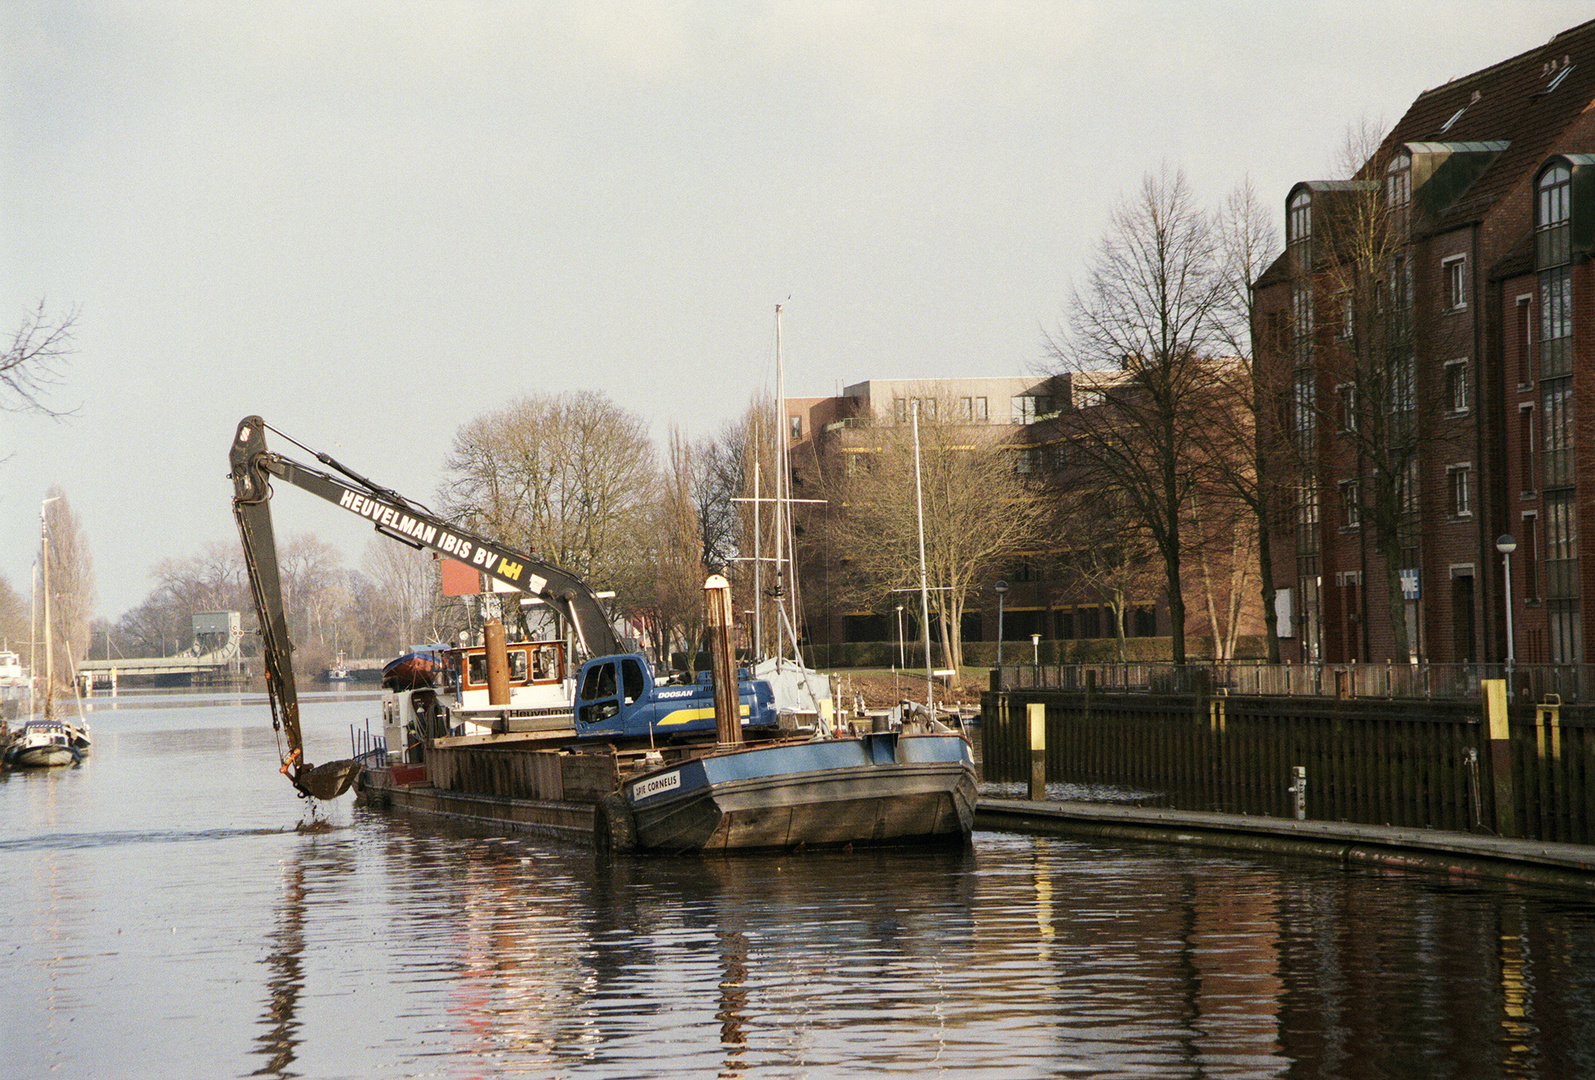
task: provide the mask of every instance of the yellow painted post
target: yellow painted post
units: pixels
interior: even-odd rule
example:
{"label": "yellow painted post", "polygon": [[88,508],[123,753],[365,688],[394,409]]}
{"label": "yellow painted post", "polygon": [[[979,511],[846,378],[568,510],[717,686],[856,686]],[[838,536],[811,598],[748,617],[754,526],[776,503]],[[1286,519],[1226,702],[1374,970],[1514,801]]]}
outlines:
{"label": "yellow painted post", "polygon": [[1547,741],[1549,744],[1549,756],[1554,762],[1560,759],[1560,723],[1559,719],[1560,703],[1558,695],[1550,695],[1546,701],[1536,707],[1536,731],[1537,753],[1544,758],[1547,753]]}
{"label": "yellow painted post", "polygon": [[1029,730],[1031,758],[1030,787],[1030,799],[1034,801],[1045,801],[1045,755],[1046,743],[1045,720],[1045,705],[1041,703],[1029,703],[1026,710]]}
{"label": "yellow painted post", "polygon": [[1518,834],[1516,821],[1514,784],[1512,780],[1506,683],[1504,679],[1481,679],[1481,688],[1485,706],[1489,744],[1490,763],[1494,786],[1496,831],[1499,836],[1514,837]]}

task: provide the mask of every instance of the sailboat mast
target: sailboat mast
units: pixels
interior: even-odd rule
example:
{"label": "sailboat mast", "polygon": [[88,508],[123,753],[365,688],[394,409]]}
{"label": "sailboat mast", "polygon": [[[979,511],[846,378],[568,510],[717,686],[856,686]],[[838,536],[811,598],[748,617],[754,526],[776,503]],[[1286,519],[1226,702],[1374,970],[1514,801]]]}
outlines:
{"label": "sailboat mast", "polygon": [[[776,364],[776,421],[775,425],[777,474],[775,488],[775,509],[774,524],[776,551],[774,560],[777,574],[776,600],[781,616],[776,624],[777,640],[776,656],[785,656],[785,648],[781,641],[781,627],[785,620],[786,604],[785,587],[791,575],[782,571],[785,554],[786,487],[788,480],[785,420],[784,369],[782,355],[781,330],[781,304],[776,304],[775,309]],[[797,645],[794,639],[794,653]]]}
{"label": "sailboat mast", "polygon": [[46,508],[51,499],[46,499],[41,505],[41,557],[46,659],[46,676],[44,714],[46,720],[53,719],[53,702],[54,694],[53,671],[53,629],[51,619],[51,592],[49,576],[49,552]]}
{"label": "sailboat mast", "polygon": [[[755,455],[753,466],[753,532],[754,554],[753,566],[754,574],[754,662],[764,659],[762,640],[762,609],[763,603],[762,576],[760,502],[760,463]],[[757,436],[755,432],[755,445],[757,445]]]}
{"label": "sailboat mast", "polygon": [[928,583],[926,569],[919,430],[919,403],[916,399],[912,404],[913,434],[918,540],[922,610],[922,623],[924,630],[925,656],[927,685],[927,717],[934,718],[934,681],[931,657],[931,643],[928,613]]}
{"label": "sailboat mast", "polygon": [[30,628],[28,678],[29,698],[28,718],[33,719],[37,716],[38,636],[38,594],[39,588],[37,566],[30,571]]}

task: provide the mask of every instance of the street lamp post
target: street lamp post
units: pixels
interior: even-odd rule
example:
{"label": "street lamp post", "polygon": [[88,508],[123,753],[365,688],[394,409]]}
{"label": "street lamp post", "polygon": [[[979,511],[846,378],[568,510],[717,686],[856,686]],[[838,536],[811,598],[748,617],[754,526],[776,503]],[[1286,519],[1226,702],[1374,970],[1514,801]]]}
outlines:
{"label": "street lamp post", "polygon": [[1510,557],[1517,545],[1513,535],[1504,534],[1496,540],[1496,550],[1503,556],[1505,589],[1506,655],[1505,664],[1508,702],[1512,700],[1515,665]]}
{"label": "street lamp post", "polygon": [[1031,635],[1033,650],[1033,684],[1039,686],[1039,641],[1041,636],[1038,632]]}
{"label": "street lamp post", "polygon": [[993,587],[997,596],[998,606],[997,633],[997,646],[996,661],[999,672],[1003,662],[1002,644],[1003,640],[1003,622],[1004,598],[1009,586],[1005,580],[998,580]]}
{"label": "street lamp post", "polygon": [[898,667],[900,670],[906,668],[906,663],[903,630],[903,614],[904,606],[900,604],[896,606],[897,626],[897,634],[899,641],[899,663]]}

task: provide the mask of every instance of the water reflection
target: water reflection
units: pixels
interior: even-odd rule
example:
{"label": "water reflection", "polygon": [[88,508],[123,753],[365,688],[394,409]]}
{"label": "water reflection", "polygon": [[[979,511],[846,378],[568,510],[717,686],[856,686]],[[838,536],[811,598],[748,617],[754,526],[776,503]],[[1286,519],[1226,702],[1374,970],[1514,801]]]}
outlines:
{"label": "water reflection", "polygon": [[[515,839],[474,838],[402,825],[382,849],[410,917],[399,933],[417,957],[442,944],[436,961],[401,960],[390,976],[410,985],[443,980],[446,1004],[427,1021],[448,1045],[446,1073],[472,1074],[490,1061],[494,1072],[521,1075],[761,1075],[840,1069],[893,1073],[940,1067],[966,1075],[1284,1076],[1310,1062],[1313,1075],[1356,1077],[1430,1075],[1441,1062],[1471,1061],[1499,1076],[1555,1076],[1586,1071],[1595,1021],[1577,1002],[1590,980],[1576,961],[1595,941],[1589,909],[1454,888],[1424,877],[1391,879],[1308,863],[1271,866],[1149,849],[1129,850],[1029,838],[983,837],[973,852],[919,856],[886,853],[733,859],[603,859]],[[293,1030],[274,979],[271,1046],[292,1052]],[[274,971],[289,976],[299,923],[282,919]],[[1581,1036],[1549,1041],[1550,1029]]]}
{"label": "water reflection", "polygon": [[[0,990],[8,1006],[8,1037],[0,1042],[0,1076],[64,1075],[698,1077],[942,1074],[978,1077],[1374,1077],[1595,1075],[1595,905],[1578,895],[1328,864],[982,833],[965,852],[856,852],[730,859],[598,858],[591,851],[339,808],[333,823],[298,832],[306,811],[278,776],[265,710],[220,707],[118,712],[83,771],[0,783],[0,906],[13,917]],[[332,746],[365,717],[352,704],[312,733]]]}
{"label": "water reflection", "polygon": [[283,1077],[297,1075],[286,1070],[294,1060],[299,1038],[298,1001],[304,987],[302,956],[304,949],[305,895],[303,866],[293,863],[285,867],[282,898],[276,923],[270,935],[270,954],[265,962],[269,972],[266,985],[269,997],[260,1022],[266,1029],[256,1040],[258,1054],[266,1057],[268,1061],[249,1075]]}

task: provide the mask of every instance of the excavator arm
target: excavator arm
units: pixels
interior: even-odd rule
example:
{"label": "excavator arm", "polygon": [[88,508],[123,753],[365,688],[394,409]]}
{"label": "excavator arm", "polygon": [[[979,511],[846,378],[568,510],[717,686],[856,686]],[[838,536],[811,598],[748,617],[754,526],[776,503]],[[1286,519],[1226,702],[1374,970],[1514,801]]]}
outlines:
{"label": "excavator arm", "polygon": [[521,592],[540,598],[569,622],[588,656],[605,655],[621,651],[599,600],[585,582],[562,569],[457,528],[319,452],[316,461],[341,474],[342,479],[266,450],[264,421],[256,415],[241,420],[229,456],[234,492],[233,504],[260,623],[264,661],[275,726],[284,733],[288,746],[282,769],[303,794],[324,800],[346,791],[359,771],[355,761],[343,761],[312,768],[303,761],[297,697],[269,503],[273,478],[283,480],[371,521],[378,532],[414,547],[430,549],[460,561]]}

